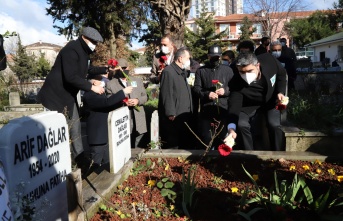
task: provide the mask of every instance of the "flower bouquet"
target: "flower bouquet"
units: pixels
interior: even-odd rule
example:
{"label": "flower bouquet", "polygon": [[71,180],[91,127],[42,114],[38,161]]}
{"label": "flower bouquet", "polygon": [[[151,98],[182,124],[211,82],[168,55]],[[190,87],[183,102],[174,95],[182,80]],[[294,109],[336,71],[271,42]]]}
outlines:
{"label": "flower bouquet", "polygon": [[219,144],[218,150],[220,154],[220,155],[225,156],[231,155],[229,154],[231,153],[233,148],[232,148],[235,144],[234,139],[232,137],[228,137],[230,138],[226,139],[225,143],[224,143],[220,145]]}
{"label": "flower bouquet", "polygon": [[167,56],[163,55],[162,55],[159,60],[160,65],[159,68],[160,72],[161,71],[165,68],[166,64],[167,59],[168,60]]}

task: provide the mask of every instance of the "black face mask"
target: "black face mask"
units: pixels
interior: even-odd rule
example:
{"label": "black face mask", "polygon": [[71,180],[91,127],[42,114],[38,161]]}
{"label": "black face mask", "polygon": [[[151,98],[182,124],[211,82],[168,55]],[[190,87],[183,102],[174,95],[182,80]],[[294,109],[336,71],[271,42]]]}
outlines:
{"label": "black face mask", "polygon": [[215,57],[211,57],[210,59],[210,63],[211,67],[217,67],[219,64],[219,57],[217,56]]}
{"label": "black face mask", "polygon": [[[121,70],[116,70],[115,73],[115,77],[118,78],[125,78],[125,77]],[[129,70],[123,70],[123,72],[127,75],[129,75]]]}

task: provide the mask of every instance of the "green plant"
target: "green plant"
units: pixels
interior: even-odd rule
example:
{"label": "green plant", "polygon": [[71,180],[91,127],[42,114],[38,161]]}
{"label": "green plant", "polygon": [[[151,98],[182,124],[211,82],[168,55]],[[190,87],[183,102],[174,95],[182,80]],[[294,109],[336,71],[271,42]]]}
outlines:
{"label": "green plant", "polygon": [[155,163],[151,163],[153,162],[149,159],[148,159],[145,164],[138,164],[137,162],[136,166],[131,169],[131,173],[134,177],[135,176],[142,172],[146,170],[150,170],[154,168],[155,167]]}
{"label": "green plant", "polygon": [[186,179],[184,171],[182,171],[182,181],[181,185],[182,189],[182,207],[185,214],[189,217],[190,217],[190,215],[188,209],[189,209],[193,207],[193,197],[195,192],[197,191],[195,179],[196,168],[192,167],[188,170],[188,172],[187,179]]}
{"label": "green plant", "polygon": [[161,190],[161,194],[163,197],[167,197],[169,199],[174,203],[175,202],[176,194],[172,189],[174,186],[175,185],[174,182],[170,181],[168,177],[162,179],[162,180],[157,183],[157,187]]}
{"label": "green plant", "polygon": [[217,185],[221,184],[225,181],[221,178],[223,177],[219,177],[215,176],[212,178],[214,184]]}

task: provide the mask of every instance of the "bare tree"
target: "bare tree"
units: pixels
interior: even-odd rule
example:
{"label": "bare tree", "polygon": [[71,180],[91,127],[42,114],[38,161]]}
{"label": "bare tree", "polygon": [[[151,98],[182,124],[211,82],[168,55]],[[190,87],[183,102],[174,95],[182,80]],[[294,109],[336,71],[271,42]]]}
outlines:
{"label": "bare tree", "polygon": [[304,4],[302,0],[245,0],[246,6],[248,12],[256,15],[257,20],[254,21],[261,23],[264,31],[265,31],[264,35],[269,37],[274,40],[280,37],[286,33],[284,29],[284,23],[294,16],[294,12],[306,9]]}
{"label": "bare tree", "polygon": [[151,0],[150,3],[153,10],[157,15],[160,21],[161,29],[163,35],[169,34],[174,38],[175,43],[178,48],[183,45],[184,39],[185,25],[184,23],[188,16],[190,11],[191,0]]}

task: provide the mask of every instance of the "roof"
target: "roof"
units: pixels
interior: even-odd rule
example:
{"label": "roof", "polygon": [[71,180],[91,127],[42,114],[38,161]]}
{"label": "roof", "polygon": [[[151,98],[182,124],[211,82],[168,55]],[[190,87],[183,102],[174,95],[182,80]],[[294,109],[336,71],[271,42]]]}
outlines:
{"label": "roof", "polygon": [[335,34],[319,40],[317,41],[315,41],[307,45],[304,46],[311,47],[321,45],[329,43],[339,42],[343,42],[343,32],[338,32],[340,33]]}
{"label": "roof", "polygon": [[25,48],[40,47],[49,47],[58,48],[62,48],[62,46],[50,43],[42,42],[38,42],[25,46]]}

